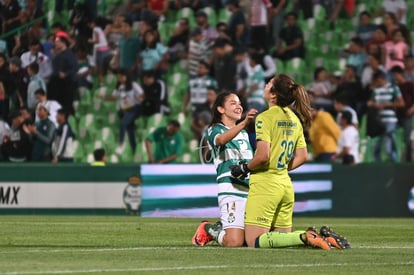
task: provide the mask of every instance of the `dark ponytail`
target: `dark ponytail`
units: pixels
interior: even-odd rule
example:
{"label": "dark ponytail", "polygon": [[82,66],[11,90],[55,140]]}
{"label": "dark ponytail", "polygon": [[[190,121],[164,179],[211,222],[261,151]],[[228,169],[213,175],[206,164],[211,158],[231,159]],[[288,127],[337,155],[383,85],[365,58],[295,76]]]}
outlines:
{"label": "dark ponytail", "polygon": [[271,92],[277,93],[277,100],[276,104],[281,107],[291,106],[296,109],[296,113],[304,125],[304,127],[310,126],[311,120],[311,109],[309,97],[306,90],[302,85],[298,84],[289,76],[284,74],[280,74],[272,79],[272,85]]}

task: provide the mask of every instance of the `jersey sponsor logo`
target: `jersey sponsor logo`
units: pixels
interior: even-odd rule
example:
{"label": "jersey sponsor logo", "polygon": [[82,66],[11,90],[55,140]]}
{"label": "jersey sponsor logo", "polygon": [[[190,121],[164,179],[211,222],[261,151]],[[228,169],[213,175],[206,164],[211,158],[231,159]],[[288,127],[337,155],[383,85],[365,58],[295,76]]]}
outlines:
{"label": "jersey sponsor logo", "polygon": [[284,135],[287,136],[293,136],[294,135],[294,131],[292,130],[283,130]]}
{"label": "jersey sponsor logo", "polygon": [[263,217],[257,217],[256,220],[261,223],[268,223],[269,220],[267,218]]}
{"label": "jersey sponsor logo", "polygon": [[278,121],[277,124],[278,127],[297,127],[297,123],[292,121]]}

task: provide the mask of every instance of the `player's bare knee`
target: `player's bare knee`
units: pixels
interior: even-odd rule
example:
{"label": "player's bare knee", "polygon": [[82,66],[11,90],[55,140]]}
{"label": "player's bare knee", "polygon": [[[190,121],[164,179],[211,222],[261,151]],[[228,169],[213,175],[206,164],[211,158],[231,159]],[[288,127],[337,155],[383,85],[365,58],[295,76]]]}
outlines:
{"label": "player's bare knee", "polygon": [[228,247],[242,247],[244,243],[244,239],[243,238],[239,238],[231,236],[227,236],[226,234],[224,241],[223,239],[223,246]]}

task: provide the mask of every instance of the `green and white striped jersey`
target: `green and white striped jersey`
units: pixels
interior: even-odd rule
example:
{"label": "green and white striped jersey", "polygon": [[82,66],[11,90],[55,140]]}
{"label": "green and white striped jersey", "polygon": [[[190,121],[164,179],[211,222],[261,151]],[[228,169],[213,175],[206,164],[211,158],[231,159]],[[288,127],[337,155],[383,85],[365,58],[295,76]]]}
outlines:
{"label": "green and white striped jersey", "polygon": [[249,184],[248,178],[241,180],[231,177],[230,166],[239,164],[239,162],[244,161],[249,162],[253,157],[253,151],[249,141],[247,132],[243,130],[234,138],[229,142],[222,146],[216,146],[216,140],[217,136],[230,129],[222,124],[217,124],[212,126],[208,130],[208,136],[207,138],[209,146],[211,150],[217,174],[217,181],[219,185],[218,190],[218,195],[234,195],[243,197],[247,197],[247,195]]}
{"label": "green and white striped jersey", "polygon": [[189,80],[189,87],[190,101],[192,105],[198,105],[205,104],[207,101],[207,88],[210,86],[217,88],[217,84],[216,80],[211,77],[207,76],[202,76],[204,77],[200,77],[194,78]]}
{"label": "green and white striped jersey", "polygon": [[[396,101],[398,97],[402,97],[399,87],[390,83],[387,83],[387,84],[381,87],[379,87],[375,88],[373,92],[371,97],[375,102],[380,103],[391,103]],[[384,108],[379,111],[380,116],[383,123],[392,122],[397,122],[398,120],[395,109],[393,108]]]}

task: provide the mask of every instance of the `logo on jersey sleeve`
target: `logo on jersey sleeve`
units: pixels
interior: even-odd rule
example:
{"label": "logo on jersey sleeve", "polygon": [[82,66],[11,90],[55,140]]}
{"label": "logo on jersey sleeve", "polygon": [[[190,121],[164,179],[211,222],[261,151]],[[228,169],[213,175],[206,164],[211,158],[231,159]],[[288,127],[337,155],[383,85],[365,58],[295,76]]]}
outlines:
{"label": "logo on jersey sleeve", "polygon": [[258,120],[257,122],[256,120],[256,128],[258,129],[262,129],[263,120],[262,122],[262,120]]}

